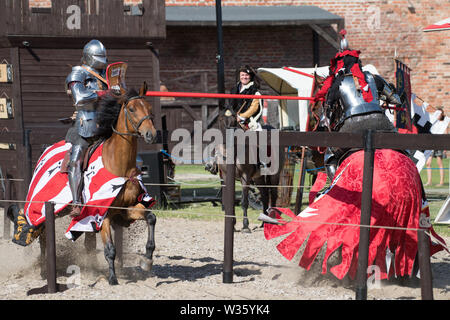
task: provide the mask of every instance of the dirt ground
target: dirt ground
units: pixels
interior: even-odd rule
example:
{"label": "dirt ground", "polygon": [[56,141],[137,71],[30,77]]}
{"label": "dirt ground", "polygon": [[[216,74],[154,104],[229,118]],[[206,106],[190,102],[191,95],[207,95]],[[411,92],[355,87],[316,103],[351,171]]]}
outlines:
{"label": "dirt ground", "polygon": [[[234,276],[232,284],[223,284],[222,278],[224,231],[224,221],[200,221],[177,218],[159,218],[156,227],[156,248],[153,267],[149,273],[138,268],[140,257],[144,252],[147,234],[145,222],[137,222],[124,232],[124,255],[123,268],[118,271],[119,286],[109,286],[107,279],[107,264],[103,255],[103,247],[97,235],[97,250],[91,257],[84,252],[83,237],[74,242],[67,240],[63,234],[69,222],[66,218],[57,219],[57,283],[68,285],[69,289],[53,294],[28,294],[45,285],[47,280],[41,279],[38,263],[39,245],[37,241],[30,246],[25,248],[14,244],[8,239],[0,239],[0,300],[30,299],[57,300],[116,300],[152,300],[156,299],[171,300],[185,299],[190,300],[227,300],[231,299],[258,300],[355,300],[353,285],[347,281],[340,281],[330,276],[322,276],[314,271],[306,271],[298,267],[296,258],[290,262],[280,255],[275,247],[281,239],[265,240],[262,229],[255,229],[252,233],[234,232]],[[401,284],[395,281],[382,281],[379,287],[369,286],[368,293],[368,300],[390,300],[399,299],[408,300],[421,299],[420,283]],[[435,300],[450,300],[450,253],[440,252],[431,258],[433,276],[434,296]],[[257,227],[260,223],[252,222],[251,227]],[[242,226],[239,218],[237,227]],[[450,238],[446,238],[446,242],[450,244]]]}

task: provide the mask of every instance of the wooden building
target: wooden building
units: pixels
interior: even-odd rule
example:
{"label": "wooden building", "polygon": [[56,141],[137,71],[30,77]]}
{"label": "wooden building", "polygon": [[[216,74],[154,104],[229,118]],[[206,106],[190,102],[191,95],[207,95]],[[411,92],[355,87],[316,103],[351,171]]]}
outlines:
{"label": "wooden building", "polygon": [[[143,0],[140,6],[125,6],[122,0],[99,1],[95,0],[53,0],[50,8],[30,8],[28,0],[5,0],[0,2],[0,62],[6,66],[1,69],[9,70],[13,78],[0,82],[1,102],[7,102],[8,106],[0,105],[0,109],[8,109],[10,112],[0,112],[0,129],[3,134],[0,140],[0,166],[2,176],[14,179],[11,199],[24,199],[30,178],[30,165],[25,161],[30,154],[33,167],[45,147],[64,138],[68,125],[61,124],[58,119],[70,116],[74,110],[71,100],[65,90],[65,78],[71,71],[71,66],[79,65],[85,43],[92,39],[97,39],[103,42],[107,49],[109,62],[124,61],[128,63],[127,86],[139,88],[144,80],[154,89],[159,90],[159,65],[151,46],[152,41],[165,38],[165,7],[164,0]],[[156,112],[160,113],[158,100],[154,99]],[[156,127],[161,128],[160,118],[157,118]]]}

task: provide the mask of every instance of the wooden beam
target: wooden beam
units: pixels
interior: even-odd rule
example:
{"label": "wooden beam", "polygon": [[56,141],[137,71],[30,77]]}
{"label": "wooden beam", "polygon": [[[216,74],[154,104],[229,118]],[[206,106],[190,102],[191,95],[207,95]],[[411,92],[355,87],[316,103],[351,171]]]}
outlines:
{"label": "wooden beam", "polygon": [[[416,134],[412,135],[406,134],[379,132],[373,132],[373,147],[379,149],[384,148],[386,149],[415,150],[427,149],[432,150],[450,150],[450,134]],[[280,146],[321,146],[351,148],[364,148],[362,135],[354,133],[326,132],[308,132],[280,131],[279,136]],[[270,130],[267,139],[269,140]]]}
{"label": "wooden beam", "polygon": [[184,108],[194,121],[201,121],[201,119],[199,119],[197,115],[193,109],[187,104],[182,104],[183,109]]}
{"label": "wooden beam", "polygon": [[[223,26],[226,27],[259,26],[296,26],[309,25],[313,23],[330,24],[339,24],[342,19],[303,19],[301,20],[284,20],[262,21],[237,20],[235,21],[223,21]],[[200,21],[186,20],[184,21],[166,21],[166,26],[178,26],[183,27],[187,26],[191,27],[195,26],[202,27],[216,27],[216,21]]]}
{"label": "wooden beam", "polygon": [[216,107],[210,114],[207,120],[207,128],[210,128],[214,123],[218,117],[219,115],[219,107]]}
{"label": "wooden beam", "polygon": [[339,50],[340,48],[339,42],[329,34],[321,27],[315,24],[309,24],[310,27],[318,34],[328,42],[336,49]]}
{"label": "wooden beam", "polygon": [[[203,130],[206,130],[208,127],[207,123],[208,117],[208,106],[205,104],[203,104],[201,108],[201,114],[202,124]],[[207,78],[208,74],[206,72],[201,74],[201,83],[203,93],[208,91],[208,82]]]}
{"label": "wooden beam", "polygon": [[316,66],[316,65],[319,66],[320,64],[320,45],[318,35],[316,31],[314,30],[312,30],[313,40],[313,65]]}
{"label": "wooden beam", "polygon": [[[159,53],[158,49],[154,48],[151,43],[147,43],[148,47],[151,54],[152,66],[152,86],[154,90],[160,90],[160,72]],[[153,112],[157,115],[154,120],[154,125],[157,130],[162,130],[162,118],[161,103],[160,98],[156,97],[153,100]],[[158,144],[158,149],[162,148],[162,144]]]}
{"label": "wooden beam", "polygon": [[[20,50],[18,47],[10,48],[11,62],[14,69],[14,77],[12,85],[13,98],[14,118],[14,124],[15,130],[20,132],[24,132],[23,108],[22,99],[22,94],[20,60]],[[19,167],[23,174],[27,175],[28,161],[31,159],[27,159],[27,152],[26,148],[24,144],[24,136],[19,140],[17,140],[17,155],[22,161]],[[17,195],[19,199],[25,199],[27,194],[28,185],[26,185],[27,181],[25,181],[21,186],[18,191],[18,195]]]}

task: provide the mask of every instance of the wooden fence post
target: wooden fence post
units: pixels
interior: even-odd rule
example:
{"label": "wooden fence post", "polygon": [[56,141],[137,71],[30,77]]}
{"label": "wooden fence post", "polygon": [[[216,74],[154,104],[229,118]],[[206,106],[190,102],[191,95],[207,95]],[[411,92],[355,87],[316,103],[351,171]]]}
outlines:
{"label": "wooden fence post", "polygon": [[[419,264],[420,276],[421,292],[422,300],[433,300],[433,294],[432,275],[430,257],[430,238],[424,233],[431,227],[431,223],[421,217],[419,219],[419,226],[420,230],[417,231],[418,235],[418,260]],[[424,220],[426,222],[424,225]]]}
{"label": "wooden fence post", "polygon": [[55,227],[54,202],[45,202],[45,218],[46,240],[46,250],[47,272],[47,277],[48,293],[56,293],[58,290],[56,280],[56,250],[55,231]]}
{"label": "wooden fence post", "polygon": [[[11,228],[11,222],[7,216],[7,211],[9,207],[12,204],[8,201],[5,201],[3,206],[4,208],[4,218],[3,235],[3,239],[8,239],[10,238]],[[4,185],[5,189],[4,196],[5,200],[11,200],[11,183],[9,179],[5,178],[4,179]],[[7,177],[6,173],[3,177]]]}
{"label": "wooden fence post", "polygon": [[[233,155],[233,161],[228,160],[230,156],[227,149],[226,171],[227,169],[225,180],[225,189],[222,196],[225,209],[225,215],[224,248],[223,282],[224,283],[233,283],[233,261],[234,239],[235,210],[234,206],[235,204],[235,173],[236,151],[236,145],[234,140],[234,136],[232,133],[232,140],[227,138],[227,144],[231,142],[233,143],[234,150]],[[234,132],[232,131],[227,131],[228,132]]]}
{"label": "wooden fence post", "polygon": [[358,253],[358,266],[356,278],[356,300],[367,300],[367,275],[370,232],[370,227],[364,227],[370,225],[371,216],[372,196],[374,162],[375,150],[373,146],[372,136],[373,130],[367,130],[364,135],[364,157],[363,180],[361,200],[360,239]]}

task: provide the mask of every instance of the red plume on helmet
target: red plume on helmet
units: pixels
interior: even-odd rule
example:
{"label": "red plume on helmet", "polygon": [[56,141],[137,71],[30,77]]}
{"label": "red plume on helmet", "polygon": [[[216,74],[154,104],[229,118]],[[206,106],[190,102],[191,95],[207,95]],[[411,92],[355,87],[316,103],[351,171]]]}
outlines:
{"label": "red plume on helmet", "polygon": [[339,33],[342,37],[341,41],[340,42],[340,51],[342,52],[349,49],[349,45],[347,39],[346,40],[345,36],[347,33],[345,29],[342,29]]}

